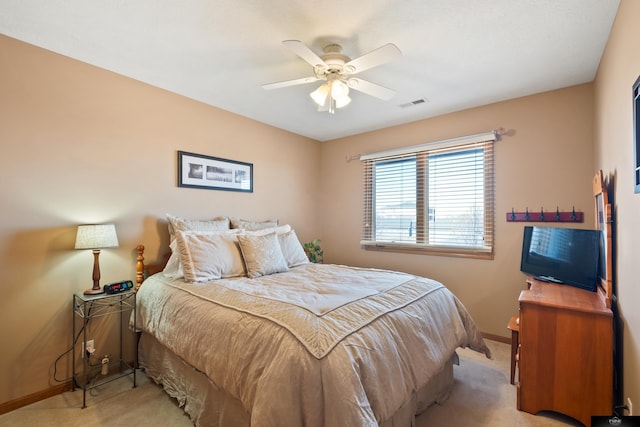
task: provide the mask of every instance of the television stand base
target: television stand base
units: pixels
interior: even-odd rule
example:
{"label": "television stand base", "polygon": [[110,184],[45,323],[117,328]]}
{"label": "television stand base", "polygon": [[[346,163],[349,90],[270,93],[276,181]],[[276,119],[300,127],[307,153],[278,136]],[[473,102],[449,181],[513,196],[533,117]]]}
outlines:
{"label": "television stand base", "polygon": [[563,282],[551,276],[535,276],[534,279],[539,281],[546,282],[554,283],[559,284],[563,284]]}

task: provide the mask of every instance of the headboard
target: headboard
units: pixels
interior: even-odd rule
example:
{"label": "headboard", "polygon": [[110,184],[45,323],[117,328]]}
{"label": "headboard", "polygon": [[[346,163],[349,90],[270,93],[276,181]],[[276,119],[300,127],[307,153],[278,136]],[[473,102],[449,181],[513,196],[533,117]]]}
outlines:
{"label": "headboard", "polygon": [[605,300],[606,306],[610,309],[613,294],[612,267],[613,263],[612,244],[612,212],[603,178],[603,174],[600,169],[593,179],[593,193],[595,200],[595,208],[596,228],[602,232],[600,247],[600,252],[601,256],[600,263],[600,282],[598,291]]}

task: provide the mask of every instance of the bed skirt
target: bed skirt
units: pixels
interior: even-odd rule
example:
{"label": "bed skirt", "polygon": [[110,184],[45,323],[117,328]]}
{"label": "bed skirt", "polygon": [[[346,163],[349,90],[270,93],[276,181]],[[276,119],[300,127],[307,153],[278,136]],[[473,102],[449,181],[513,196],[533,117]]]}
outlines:
{"label": "bed skirt", "polygon": [[[140,338],[138,355],[140,368],[144,369],[148,377],[163,386],[166,393],[177,400],[179,404],[190,417],[196,426],[243,427],[250,427],[250,415],[240,402],[213,384],[203,372],[197,370],[169,350],[150,335],[143,332]],[[458,362],[455,352],[445,366],[389,419],[381,423],[380,427],[407,427],[415,425],[415,417],[434,403],[446,400],[453,386],[453,364]]]}

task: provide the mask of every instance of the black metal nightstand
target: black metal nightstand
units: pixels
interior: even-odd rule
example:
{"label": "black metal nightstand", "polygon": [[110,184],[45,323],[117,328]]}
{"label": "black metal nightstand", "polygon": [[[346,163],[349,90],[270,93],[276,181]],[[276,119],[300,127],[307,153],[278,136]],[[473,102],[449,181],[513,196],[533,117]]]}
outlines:
{"label": "black metal nightstand", "polygon": [[[128,362],[123,359],[123,317],[127,323],[129,319],[124,313],[131,313],[135,320],[136,302],[136,292],[134,290],[112,294],[85,295],[79,292],[73,295],[73,355],[72,359],[73,379],[73,388],[77,387],[83,389],[83,401],[82,408],[86,408],[86,391],[125,376],[132,375],[134,389],[136,386],[137,340],[135,330],[137,326],[134,319],[134,331],[131,331],[131,339],[133,343],[133,362]],[[105,367],[90,365],[90,357],[84,356],[82,372],[76,372],[77,345],[79,341],[77,335],[82,334],[81,345],[87,342],[87,327],[90,320],[104,316],[119,315],[119,355],[108,359],[107,370],[115,373],[105,376],[101,375],[101,370]],[[79,318],[83,329],[77,329],[76,323]],[[84,355],[85,349],[81,349]]]}

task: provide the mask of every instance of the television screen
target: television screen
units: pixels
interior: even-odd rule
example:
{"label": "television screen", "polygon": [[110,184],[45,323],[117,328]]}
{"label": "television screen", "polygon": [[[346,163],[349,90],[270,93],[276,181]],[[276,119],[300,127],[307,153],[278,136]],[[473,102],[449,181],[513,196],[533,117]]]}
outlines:
{"label": "television screen", "polygon": [[599,274],[600,231],[596,230],[531,226],[525,226],[521,262],[521,271],[532,276],[539,280],[562,283],[596,292]]}

